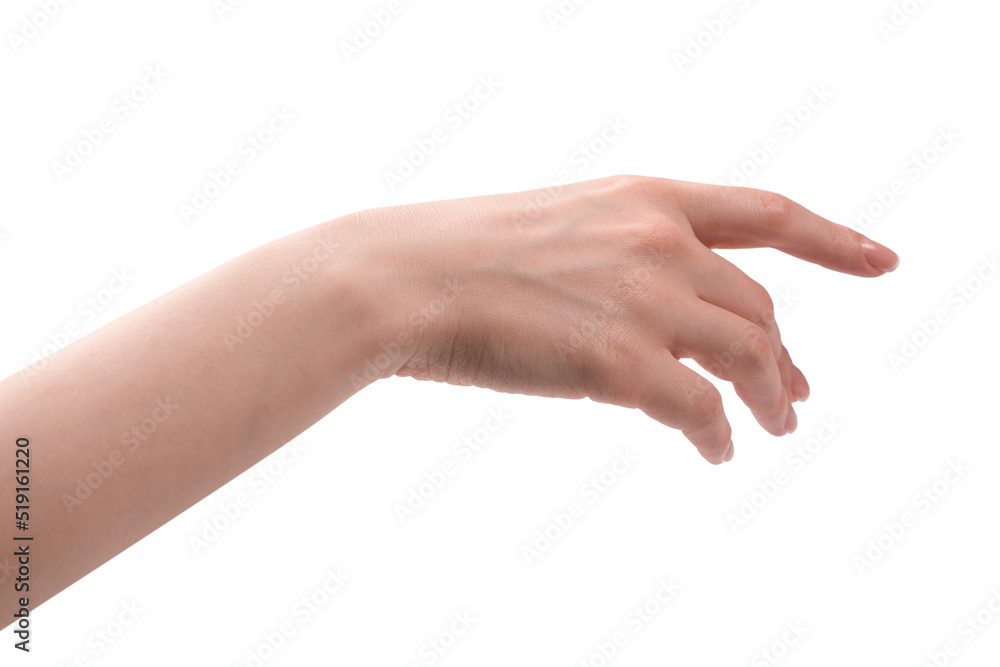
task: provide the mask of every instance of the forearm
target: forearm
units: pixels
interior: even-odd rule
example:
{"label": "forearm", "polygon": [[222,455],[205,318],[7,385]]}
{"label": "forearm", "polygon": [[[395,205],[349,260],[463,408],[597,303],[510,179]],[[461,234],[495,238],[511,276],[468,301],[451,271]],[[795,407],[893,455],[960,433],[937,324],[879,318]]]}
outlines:
{"label": "forearm", "polygon": [[[8,453],[3,464],[2,509],[13,512],[13,450],[16,437],[27,436],[31,442],[30,531],[33,536],[30,599],[33,608],[189,507],[309,427],[355,392],[367,360],[377,355],[386,305],[370,304],[360,264],[364,262],[356,234],[345,232],[349,218],[322,224],[268,244],[235,259],[132,312],[56,353],[40,368],[30,368],[0,383],[0,439]],[[4,585],[0,613],[8,625],[15,606],[13,587]],[[8,552],[14,520],[3,522],[4,552]]]}

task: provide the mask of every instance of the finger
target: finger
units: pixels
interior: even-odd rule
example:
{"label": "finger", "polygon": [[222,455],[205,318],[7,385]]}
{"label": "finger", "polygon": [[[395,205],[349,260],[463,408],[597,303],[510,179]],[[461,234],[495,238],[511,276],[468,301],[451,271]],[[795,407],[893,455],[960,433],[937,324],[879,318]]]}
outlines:
{"label": "finger", "polygon": [[804,401],[810,396],[810,388],[806,379],[802,373],[798,368],[793,366],[793,389],[797,400]]}
{"label": "finger", "polygon": [[637,406],[650,417],[670,427],[679,429],[705,459],[714,464],[723,463],[730,449],[732,430],[724,412],[720,393],[709,381],[693,370],[684,366],[665,349],[656,355],[642,382],[641,398]]}
{"label": "finger", "polygon": [[702,246],[701,255],[699,280],[696,285],[696,293],[702,300],[731,312],[757,325],[766,333],[781,376],[781,380],[789,401],[795,400],[793,383],[794,375],[791,358],[782,342],[775,315],[773,302],[767,290],[730,262]]}
{"label": "finger", "polygon": [[675,356],[691,358],[716,377],[732,382],[737,394],[750,409],[761,426],[774,435],[785,435],[795,419],[769,340],[765,332],[755,324],[729,311],[699,300],[691,309],[692,314],[675,335],[673,343]]}
{"label": "finger", "polygon": [[729,187],[662,179],[667,200],[678,204],[687,217],[697,237],[709,248],[735,248],[770,247],[807,261],[841,272],[866,277],[879,276],[896,268],[900,260],[894,252],[853,230],[825,219],[783,196],[771,192],[749,188]]}
{"label": "finger", "polygon": [[[793,362],[786,348],[783,345],[782,352],[785,359],[784,366],[788,368],[790,374],[787,387],[789,395],[789,400],[791,403],[804,401],[808,398],[809,392],[809,386],[803,373]],[[783,363],[779,359],[779,366]]]}
{"label": "finger", "polygon": [[777,356],[777,361],[781,375],[782,383],[786,391],[787,398],[790,403],[794,403],[798,400],[795,394],[793,385],[795,368],[786,347],[782,345]]}

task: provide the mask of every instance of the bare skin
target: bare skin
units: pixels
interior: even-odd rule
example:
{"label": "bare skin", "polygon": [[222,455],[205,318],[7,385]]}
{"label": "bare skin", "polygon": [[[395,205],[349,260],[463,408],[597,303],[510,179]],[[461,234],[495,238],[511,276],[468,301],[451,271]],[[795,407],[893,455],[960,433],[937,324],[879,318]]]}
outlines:
{"label": "bare skin", "polygon": [[[41,365],[0,381],[0,442],[8,452],[20,436],[31,439],[31,592],[15,594],[9,581],[0,590],[0,614],[8,626],[23,594],[33,609],[258,462],[376,379],[397,375],[541,396],[585,398],[641,410],[664,425],[681,430],[706,460],[717,465],[733,458],[732,432],[716,387],[677,360],[688,357],[733,386],[764,429],[778,437],[796,428],[793,402],[807,398],[810,388],[783,346],[767,292],[712,248],[771,247],[835,271],[866,277],[881,276],[899,263],[895,253],[772,192],[621,175],[567,186],[555,192],[534,191],[372,210],[329,221],[267,244],[216,268],[59,351]],[[8,513],[15,505],[13,455],[7,455],[0,490],[0,506]],[[5,520],[2,537],[9,546],[15,529]]]}

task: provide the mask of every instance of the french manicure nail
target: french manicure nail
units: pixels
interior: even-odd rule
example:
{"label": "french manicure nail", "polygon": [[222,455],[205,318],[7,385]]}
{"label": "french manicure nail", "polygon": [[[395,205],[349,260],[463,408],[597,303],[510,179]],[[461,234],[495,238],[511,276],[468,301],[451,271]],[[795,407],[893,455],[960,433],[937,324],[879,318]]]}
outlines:
{"label": "french manicure nail", "polygon": [[865,258],[869,265],[878,270],[884,272],[892,272],[898,267],[900,259],[891,249],[869,240],[862,243],[862,247]]}

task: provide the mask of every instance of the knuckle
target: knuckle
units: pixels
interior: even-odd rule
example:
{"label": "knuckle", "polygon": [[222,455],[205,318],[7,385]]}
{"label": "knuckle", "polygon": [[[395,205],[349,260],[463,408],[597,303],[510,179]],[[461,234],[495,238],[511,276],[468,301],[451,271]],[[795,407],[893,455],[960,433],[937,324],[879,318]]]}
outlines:
{"label": "knuckle", "polygon": [[652,258],[658,263],[663,263],[676,253],[684,249],[688,240],[686,232],[672,216],[662,211],[647,208],[632,216],[633,220],[625,234],[630,240],[628,244],[644,258]]}
{"label": "knuckle", "polygon": [[773,311],[774,305],[772,298],[766,289],[758,283],[754,283],[755,298],[757,299],[757,304],[760,309],[764,311]]}
{"label": "knuckle", "polygon": [[773,300],[767,290],[757,283],[754,283],[752,298],[754,302],[755,310],[757,314],[757,323],[763,326],[768,326],[775,323],[776,320]]}
{"label": "knuckle", "polygon": [[762,212],[769,217],[778,218],[784,218],[791,212],[793,205],[790,199],[783,195],[771,191],[759,190],[758,193],[759,202]]}
{"label": "knuckle", "polygon": [[690,393],[687,411],[690,421],[690,426],[701,429],[712,425],[718,421],[723,411],[723,405],[721,395],[710,383],[704,381],[698,383],[696,390]]}
{"label": "knuckle", "polygon": [[647,238],[653,245],[654,249],[664,247],[671,249],[677,248],[683,242],[684,238],[682,231],[673,219],[665,213],[657,211],[648,211],[642,218],[642,223],[647,233]]}
{"label": "knuckle", "polygon": [[754,194],[756,207],[759,213],[759,223],[765,230],[770,231],[783,227],[789,220],[795,204],[788,198],[780,194],[764,190],[755,190]]}
{"label": "knuckle", "polygon": [[607,178],[608,183],[615,192],[626,194],[635,194],[647,190],[651,181],[650,177],[642,176],[631,174],[618,174]]}
{"label": "knuckle", "polygon": [[772,353],[770,341],[766,333],[758,326],[750,324],[743,335],[741,343],[744,353],[744,365],[750,372],[757,373],[764,371],[772,362]]}

